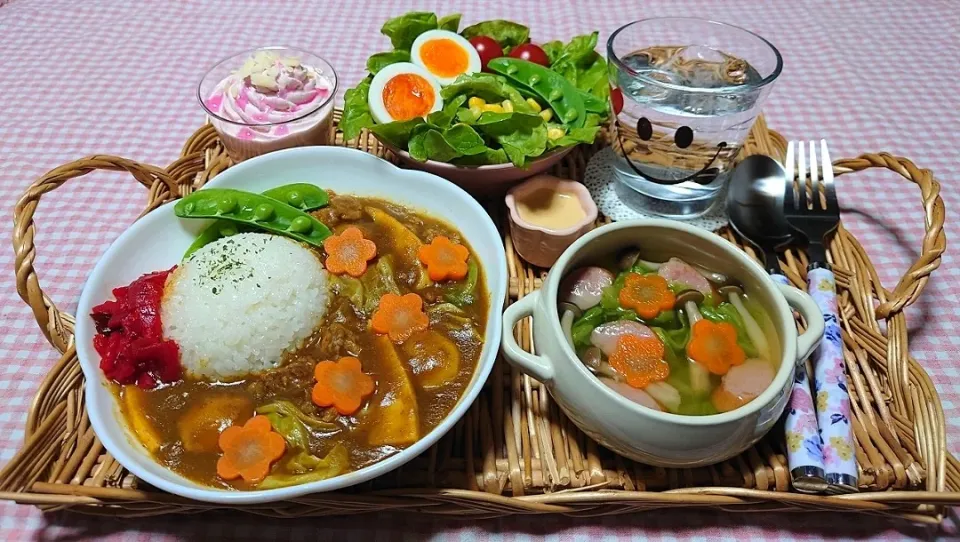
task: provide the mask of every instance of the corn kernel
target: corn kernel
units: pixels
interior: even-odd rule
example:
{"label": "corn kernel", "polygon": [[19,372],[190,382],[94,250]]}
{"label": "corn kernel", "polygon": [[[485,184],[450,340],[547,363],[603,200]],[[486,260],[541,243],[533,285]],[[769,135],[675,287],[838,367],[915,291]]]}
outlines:
{"label": "corn kernel", "polygon": [[468,108],[481,107],[486,105],[486,101],[479,97],[472,97],[468,99]]}
{"label": "corn kernel", "polygon": [[501,105],[502,105],[504,112],[505,112],[509,113],[514,111],[513,103],[508,99],[503,101]]}
{"label": "corn kernel", "polygon": [[555,140],[560,138],[564,136],[565,134],[564,130],[560,128],[556,128],[550,127],[552,128],[548,128],[548,132],[547,135],[550,140]]}
{"label": "corn kernel", "polygon": [[535,112],[540,113],[542,109],[538,102],[532,98],[527,98],[526,101],[534,111]]}
{"label": "corn kernel", "polygon": [[471,114],[476,118],[480,116],[483,112],[482,106],[470,106],[469,110],[470,110]]}
{"label": "corn kernel", "polygon": [[486,104],[481,107],[482,111],[489,112],[504,113],[504,108],[499,104]]}
{"label": "corn kernel", "polygon": [[539,116],[546,122],[549,122],[553,117],[553,110],[548,108],[543,110],[539,112]]}

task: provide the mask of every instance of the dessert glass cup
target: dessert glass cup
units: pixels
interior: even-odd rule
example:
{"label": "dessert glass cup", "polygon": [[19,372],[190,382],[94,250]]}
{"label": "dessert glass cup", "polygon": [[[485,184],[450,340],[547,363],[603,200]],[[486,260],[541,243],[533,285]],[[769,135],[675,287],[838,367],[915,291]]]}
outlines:
{"label": "dessert glass cup", "polygon": [[[198,87],[197,96],[200,103],[218,134],[229,156],[236,162],[277,150],[295,147],[329,144],[332,134],[334,100],[338,87],[338,77],[332,65],[321,57],[297,48],[277,46],[269,46],[237,53],[219,62],[204,75]],[[314,68],[331,86],[329,95],[316,105],[297,112],[288,119],[277,122],[247,123],[239,120],[226,118],[208,106],[207,100],[222,81],[230,76],[250,58],[263,51],[274,53],[281,57],[297,58],[302,64]]]}

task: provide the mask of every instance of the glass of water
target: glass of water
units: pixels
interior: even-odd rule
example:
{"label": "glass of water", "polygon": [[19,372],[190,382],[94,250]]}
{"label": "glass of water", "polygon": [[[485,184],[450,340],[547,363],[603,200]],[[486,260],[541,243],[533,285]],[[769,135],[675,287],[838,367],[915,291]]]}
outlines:
{"label": "glass of water", "polygon": [[641,20],[626,24],[611,35],[606,46],[610,66],[611,100],[615,115],[616,189],[621,201],[640,212],[678,219],[700,217],[717,205],[738,153],[744,143],[765,99],[782,69],[782,58],[776,48],[762,37],[735,26],[696,18],[667,17]]}

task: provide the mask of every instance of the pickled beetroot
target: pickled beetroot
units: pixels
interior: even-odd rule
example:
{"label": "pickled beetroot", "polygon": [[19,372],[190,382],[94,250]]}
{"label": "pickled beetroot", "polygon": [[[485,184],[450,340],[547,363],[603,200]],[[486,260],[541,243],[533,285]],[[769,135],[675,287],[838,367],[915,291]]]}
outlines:
{"label": "pickled beetroot", "polygon": [[144,389],[152,389],[160,383],[167,383],[179,380],[182,373],[178,345],[173,341],[163,339],[160,306],[166,279],[174,269],[142,275],[128,286],[113,289],[115,300],[107,301],[93,308],[91,316],[95,323],[98,334],[94,337],[94,346],[101,358],[100,367],[106,376],[119,384],[135,384]]}

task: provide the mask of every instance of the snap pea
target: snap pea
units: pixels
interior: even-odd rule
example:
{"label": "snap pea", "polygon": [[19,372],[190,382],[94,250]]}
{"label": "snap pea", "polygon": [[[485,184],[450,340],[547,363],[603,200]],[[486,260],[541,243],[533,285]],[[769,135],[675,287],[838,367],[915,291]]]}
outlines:
{"label": "snap pea", "polygon": [[[309,211],[324,207],[329,203],[329,197],[326,191],[315,185],[307,183],[293,183],[269,189],[261,194],[263,195],[298,208],[304,211]],[[185,259],[202,247],[221,238],[233,235],[237,233],[255,231],[253,227],[240,227],[229,220],[218,220],[202,231],[184,254]],[[254,211],[254,218],[258,221],[268,220],[273,214],[273,205],[260,204]]]}
{"label": "snap pea", "polygon": [[579,90],[562,76],[546,67],[520,59],[508,57],[502,57],[491,60],[487,65],[490,70],[503,76],[513,85],[530,90],[536,93],[537,97],[547,102],[557,115],[558,119],[569,127],[583,127],[585,122],[586,110],[583,98]]}
{"label": "snap pea", "polygon": [[[238,225],[262,230],[279,235],[286,236],[319,247],[331,233],[325,225],[305,212],[267,196],[231,189],[205,189],[193,193],[177,202],[174,208],[175,214],[182,218],[215,218],[229,221]],[[263,216],[263,210],[267,207],[272,207],[273,211],[266,220],[258,220],[256,216]]]}
{"label": "snap pea", "polygon": [[315,185],[307,183],[294,183],[277,187],[266,191],[262,193],[263,195],[277,200],[304,211],[308,211],[324,207],[328,204],[329,197],[326,191]]}

